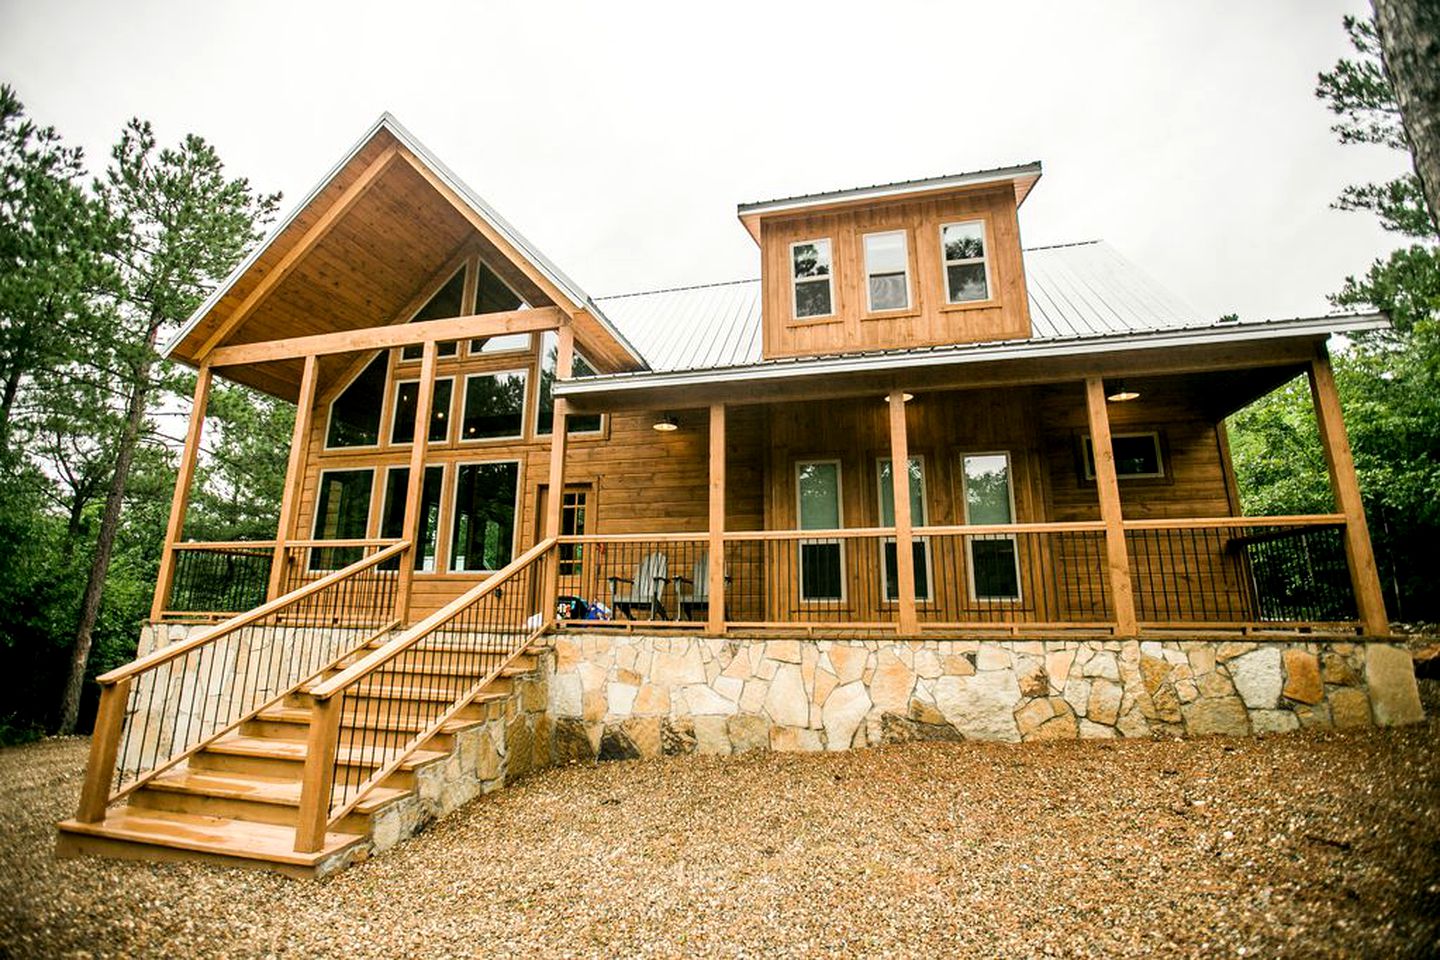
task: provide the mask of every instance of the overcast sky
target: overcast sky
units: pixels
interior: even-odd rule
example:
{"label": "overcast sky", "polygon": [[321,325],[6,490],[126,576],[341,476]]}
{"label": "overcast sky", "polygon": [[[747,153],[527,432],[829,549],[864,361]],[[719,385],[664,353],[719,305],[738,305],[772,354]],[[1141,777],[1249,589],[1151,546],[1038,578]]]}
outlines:
{"label": "overcast sky", "polygon": [[1329,130],[1333,118],[1313,95],[1317,73],[1349,52],[1340,17],[1367,7],[1333,0],[1023,4],[1014,2],[723,3],[360,3],[87,2],[0,0],[0,80],[13,84],[35,119],[56,126],[98,166],[128,116],[148,117],[165,143],[193,131],[212,141],[232,171],[296,203],[387,108],[593,296],[758,276],[757,249],[734,216],[739,202],[1039,160],[1045,173],[1020,213],[1027,246],[1101,238],[1208,315],[1236,311],[1249,318],[1321,314],[1343,278],[1399,244],[1365,215],[1328,207],[1343,184],[1396,175],[1404,159],[1380,148],[1339,145]]}

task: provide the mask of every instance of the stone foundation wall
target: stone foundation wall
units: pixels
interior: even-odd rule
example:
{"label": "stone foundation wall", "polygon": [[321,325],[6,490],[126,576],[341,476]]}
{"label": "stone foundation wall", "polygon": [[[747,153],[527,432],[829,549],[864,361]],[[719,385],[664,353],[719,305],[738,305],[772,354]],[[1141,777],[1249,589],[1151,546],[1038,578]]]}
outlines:
{"label": "stone foundation wall", "polygon": [[836,750],[917,739],[1030,741],[1048,739],[1256,734],[1306,729],[1349,729],[1419,722],[1423,718],[1409,653],[1389,643],[1178,640],[803,640],[631,635],[596,633],[561,633],[554,638],[555,663],[548,690],[556,761],[628,758],[694,752],[726,754],[761,749],[792,751]]}

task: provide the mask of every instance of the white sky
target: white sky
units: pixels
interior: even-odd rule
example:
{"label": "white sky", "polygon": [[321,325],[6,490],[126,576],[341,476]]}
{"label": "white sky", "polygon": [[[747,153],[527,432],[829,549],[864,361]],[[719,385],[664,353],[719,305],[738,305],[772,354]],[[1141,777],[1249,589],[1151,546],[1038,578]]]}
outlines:
{"label": "white sky", "polygon": [[594,296],[759,275],[756,248],[734,216],[736,203],[1041,159],[1046,173],[1020,213],[1027,246],[1100,237],[1210,316],[1234,310],[1249,319],[1322,313],[1344,278],[1400,244],[1366,215],[1328,209],[1343,184],[1396,175],[1404,158],[1379,148],[1340,146],[1328,129],[1333,118],[1313,96],[1316,74],[1349,52],[1340,16],[1367,9],[1355,0],[1084,3],[939,2],[787,3],[268,3],[0,0],[0,80],[14,85],[34,119],[55,126],[98,167],[128,116],[150,118],[165,144],[193,131],[212,141],[232,171],[296,203],[386,108]]}

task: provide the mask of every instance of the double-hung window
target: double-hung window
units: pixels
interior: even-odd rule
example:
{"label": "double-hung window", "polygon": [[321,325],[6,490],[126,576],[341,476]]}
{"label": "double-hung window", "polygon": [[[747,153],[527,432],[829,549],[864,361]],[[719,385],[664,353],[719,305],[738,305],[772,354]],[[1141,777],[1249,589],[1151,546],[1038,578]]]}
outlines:
{"label": "double-hung window", "polygon": [[[923,457],[909,457],[909,490],[912,527],[923,527],[927,524],[924,464]],[[891,458],[881,458],[877,465],[880,522],[882,527],[895,527],[895,512],[893,462]],[[926,601],[930,600],[930,556],[928,538],[917,538],[912,542],[916,600]],[[885,600],[894,601],[899,597],[898,580],[897,542],[893,539],[887,539],[884,544],[883,571]]]}
{"label": "double-hung window", "polygon": [[792,302],[794,319],[801,320],[832,316],[835,312],[832,276],[831,241],[827,238],[797,242],[790,245],[790,252],[792,275]]}
{"label": "double-hung window", "polygon": [[865,235],[863,239],[867,285],[868,309],[871,313],[907,309],[911,306],[908,273],[908,247],[906,231],[899,230]]}
{"label": "double-hung window", "polygon": [[[834,460],[799,462],[796,467],[798,520],[800,530],[832,531],[842,528],[840,463]],[[843,541],[836,538],[802,539],[798,544],[800,575],[800,600],[805,601],[840,601],[844,599],[844,570]]]}
{"label": "double-hung window", "polygon": [[991,298],[988,271],[984,222],[978,220],[941,225],[942,252],[948,304],[955,304],[985,301]]}
{"label": "double-hung window", "polygon": [[[963,455],[960,459],[965,521],[967,525],[1006,525],[1014,522],[1014,505],[1010,459],[1008,452]],[[1013,533],[967,534],[969,561],[969,587],[974,600],[1017,600],[1021,597],[1017,543]]]}

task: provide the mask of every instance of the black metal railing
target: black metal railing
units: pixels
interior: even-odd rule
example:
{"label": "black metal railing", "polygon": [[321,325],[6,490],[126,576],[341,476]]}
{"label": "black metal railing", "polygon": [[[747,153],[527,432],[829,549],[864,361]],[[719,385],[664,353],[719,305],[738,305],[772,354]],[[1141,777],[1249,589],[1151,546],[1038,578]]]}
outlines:
{"label": "black metal railing", "polygon": [[176,544],[173,551],[170,587],[163,611],[168,618],[212,619],[253,609],[266,600],[275,546],[274,542],[250,542],[204,543],[189,542]]}
{"label": "black metal railing", "polygon": [[644,537],[610,536],[560,538],[557,546],[561,559],[557,580],[556,619],[565,625],[587,620],[592,625],[641,619],[661,625],[705,620],[708,606],[708,541],[705,534],[656,534]]}

